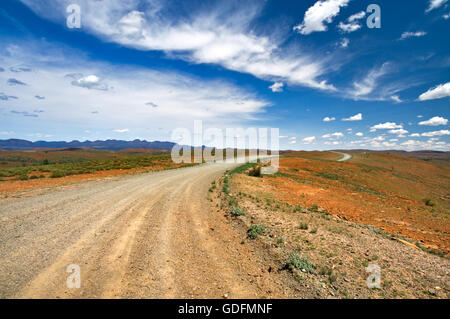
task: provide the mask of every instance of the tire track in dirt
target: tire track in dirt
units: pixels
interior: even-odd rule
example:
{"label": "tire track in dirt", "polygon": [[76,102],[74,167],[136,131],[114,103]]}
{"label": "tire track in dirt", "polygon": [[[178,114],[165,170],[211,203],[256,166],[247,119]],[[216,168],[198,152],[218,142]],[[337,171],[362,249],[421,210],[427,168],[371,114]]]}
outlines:
{"label": "tire track in dirt", "polygon": [[[117,178],[109,180],[84,183],[69,189],[57,189],[48,194],[5,201],[0,201],[0,225],[2,245],[0,249],[0,297],[65,298],[179,298],[202,297],[219,298],[226,294],[231,297],[254,298],[270,295],[283,295],[280,282],[275,284],[273,278],[263,278],[259,258],[250,246],[240,244],[241,237],[231,226],[223,215],[207,198],[208,191],[211,181],[223,174],[224,170],[235,165],[221,163]],[[66,267],[70,264],[78,264],[81,269],[81,289],[69,289],[66,285],[67,276]]]}

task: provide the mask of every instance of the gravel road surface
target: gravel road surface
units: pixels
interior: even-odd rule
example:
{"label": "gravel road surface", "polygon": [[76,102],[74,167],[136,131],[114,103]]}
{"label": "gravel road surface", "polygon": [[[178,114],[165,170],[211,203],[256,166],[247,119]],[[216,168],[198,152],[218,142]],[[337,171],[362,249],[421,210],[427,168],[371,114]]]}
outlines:
{"label": "gravel road surface", "polygon": [[[288,297],[288,293],[276,276],[265,274],[260,265],[265,263],[251,246],[241,244],[242,236],[234,230],[217,206],[206,198],[212,181],[234,165],[221,163],[158,172],[139,174],[86,182],[68,187],[59,187],[39,195],[0,199],[0,298],[224,298]],[[70,264],[79,265],[81,272],[81,288],[68,288],[66,282],[69,273],[65,271]]]}

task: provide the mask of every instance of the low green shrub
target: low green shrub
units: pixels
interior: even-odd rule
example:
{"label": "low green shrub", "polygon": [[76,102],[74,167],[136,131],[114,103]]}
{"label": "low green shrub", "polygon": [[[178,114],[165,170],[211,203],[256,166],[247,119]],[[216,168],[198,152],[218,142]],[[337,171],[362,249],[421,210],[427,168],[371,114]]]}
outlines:
{"label": "low green shrub", "polygon": [[315,268],[306,258],[301,258],[298,254],[294,253],[292,253],[288,258],[286,262],[286,267],[292,270],[295,269],[299,270],[303,270],[309,273],[315,274],[316,273]]}
{"label": "low green shrub", "polygon": [[307,230],[308,228],[308,224],[303,222],[300,222],[299,227],[301,230]]}
{"label": "low green shrub", "polygon": [[426,198],[422,200],[426,206],[434,207],[435,205],[434,201],[433,203],[431,199],[427,198]]}
{"label": "low green shrub", "polygon": [[244,216],[246,215],[245,211],[238,207],[233,207],[231,210],[231,215],[236,217],[239,216]]}
{"label": "low green shrub", "polygon": [[58,171],[53,171],[50,176],[50,178],[58,178],[65,177],[67,175],[66,172],[57,170]]}
{"label": "low green shrub", "polygon": [[264,233],[266,229],[265,230],[265,226],[256,224],[252,224],[250,228],[247,233],[248,233],[248,237],[251,239],[255,239],[260,235]]}

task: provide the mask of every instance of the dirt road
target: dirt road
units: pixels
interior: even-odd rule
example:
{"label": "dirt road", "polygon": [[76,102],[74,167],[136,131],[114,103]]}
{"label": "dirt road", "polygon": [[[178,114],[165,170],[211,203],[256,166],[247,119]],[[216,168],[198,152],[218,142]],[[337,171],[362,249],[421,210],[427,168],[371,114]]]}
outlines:
{"label": "dirt road", "polygon": [[340,152],[333,152],[339,154],[343,157],[337,160],[339,162],[343,162],[351,159],[352,157],[352,155],[346,153]]}
{"label": "dirt road", "polygon": [[[234,164],[212,164],[202,166],[113,178],[88,182],[66,188],[57,188],[40,195],[21,198],[0,199],[0,297],[66,298],[220,298],[224,296],[231,298],[287,297],[289,293],[276,275],[269,274],[262,267],[265,258],[249,245],[241,245],[242,234],[237,233],[212,201],[206,199],[211,182]],[[79,265],[81,272],[81,288],[68,288],[66,282],[68,275],[66,269],[69,264]]]}

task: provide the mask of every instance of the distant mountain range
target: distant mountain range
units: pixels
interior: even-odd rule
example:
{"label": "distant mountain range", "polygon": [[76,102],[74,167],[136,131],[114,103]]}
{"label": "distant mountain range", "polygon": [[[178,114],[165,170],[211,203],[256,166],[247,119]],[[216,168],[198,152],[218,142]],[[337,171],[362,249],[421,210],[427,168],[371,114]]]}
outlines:
{"label": "distant mountain range", "polygon": [[138,149],[160,149],[171,150],[175,143],[171,142],[157,141],[149,141],[136,139],[132,141],[118,140],[107,140],[103,141],[99,140],[95,141],[86,141],[82,142],[75,140],[70,142],[60,141],[39,141],[33,142],[20,139],[8,139],[6,140],[0,140],[0,149],[7,150],[28,150],[42,148],[53,148],[57,149],[62,148],[86,148],[106,150]]}

